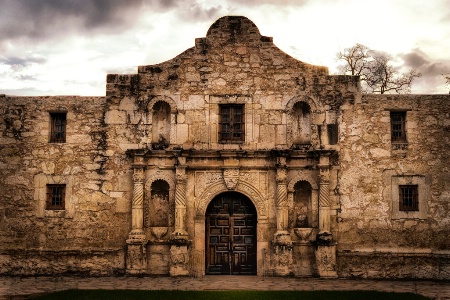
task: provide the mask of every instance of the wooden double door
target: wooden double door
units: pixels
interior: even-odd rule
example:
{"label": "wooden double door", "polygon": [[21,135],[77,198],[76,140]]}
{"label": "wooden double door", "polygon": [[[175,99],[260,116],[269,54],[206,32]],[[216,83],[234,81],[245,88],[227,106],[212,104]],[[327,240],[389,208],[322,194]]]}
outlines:
{"label": "wooden double door", "polygon": [[226,192],[218,196],[212,200],[207,209],[206,218],[206,274],[240,274],[251,275],[256,274],[256,223],[257,217],[255,208],[251,201],[245,196],[236,192]]}

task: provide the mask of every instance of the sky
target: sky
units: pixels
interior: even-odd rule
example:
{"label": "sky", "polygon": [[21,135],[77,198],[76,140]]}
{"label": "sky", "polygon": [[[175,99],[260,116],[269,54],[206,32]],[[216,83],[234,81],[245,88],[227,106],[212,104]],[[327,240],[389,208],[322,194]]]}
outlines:
{"label": "sky", "polygon": [[423,75],[412,83],[411,93],[428,94],[448,94],[450,89],[441,74],[450,72],[450,0],[222,0],[0,0],[0,94],[27,96],[66,95],[105,96],[106,74],[135,74],[138,66],[156,64],[171,59],[194,45],[195,38],[205,37],[208,29],[218,18],[227,15],[238,15],[245,16],[254,22],[262,35],[271,36],[276,46],[293,57],[307,63],[329,67],[330,74],[337,74],[337,66],[343,63],[336,60],[336,53],[359,43],[373,49],[391,54],[393,64],[399,68],[399,72],[408,72],[412,67]]}

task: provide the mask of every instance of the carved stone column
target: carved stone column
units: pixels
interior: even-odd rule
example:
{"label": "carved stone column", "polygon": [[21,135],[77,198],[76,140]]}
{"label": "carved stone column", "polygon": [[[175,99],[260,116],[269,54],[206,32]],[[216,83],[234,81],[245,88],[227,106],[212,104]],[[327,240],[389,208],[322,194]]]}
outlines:
{"label": "carved stone column", "polygon": [[319,233],[330,232],[330,215],[329,180],[330,175],[329,172],[329,156],[322,156],[320,159],[320,166],[319,164],[320,172],[319,195]]}
{"label": "carved stone column", "polygon": [[315,252],[317,270],[320,277],[337,277],[336,266],[336,244],[330,231],[330,196],[329,198],[330,159],[328,155],[322,155],[320,158],[320,162],[319,166],[320,170],[319,197],[319,233],[316,238],[316,254]]}
{"label": "carved stone column", "polygon": [[182,157],[178,157],[178,165],[176,169],[175,205],[175,229],[170,240],[171,244],[170,252],[171,262],[169,272],[171,276],[182,276],[189,275],[189,258],[188,247],[190,243],[186,229],[186,185],[187,181],[186,170],[186,158]]}
{"label": "carved stone column", "polygon": [[277,230],[274,236],[273,243],[273,254],[274,270],[276,275],[286,275],[290,274],[293,260],[292,257],[292,240],[288,230],[288,225],[287,180],[287,172],[285,164],[285,157],[279,158],[280,166],[277,170],[276,180],[277,184],[276,205],[277,217],[276,215],[277,226]]}
{"label": "carved stone column", "polygon": [[129,239],[136,240],[145,240],[145,235],[143,229],[143,208],[144,190],[144,186],[143,182],[144,178],[144,169],[141,165],[137,167],[134,167],[133,176],[133,183],[134,181],[132,200],[132,229],[129,235]]}
{"label": "carved stone column", "polygon": [[277,214],[277,232],[287,232],[288,222],[288,216],[287,193],[287,172],[285,168],[277,168],[277,174],[276,178],[277,186],[276,204]]}
{"label": "carved stone column", "polygon": [[172,234],[172,238],[183,238],[187,239],[186,224],[186,186],[187,180],[186,171],[185,158],[178,158],[179,164],[176,169],[176,176],[175,199],[175,229]]}
{"label": "carved stone column", "polygon": [[129,274],[141,274],[146,273],[147,263],[146,246],[147,242],[143,228],[143,210],[144,188],[144,165],[142,156],[135,156],[135,162],[133,165],[133,184],[132,207],[132,229],[130,233],[127,242],[126,272]]}

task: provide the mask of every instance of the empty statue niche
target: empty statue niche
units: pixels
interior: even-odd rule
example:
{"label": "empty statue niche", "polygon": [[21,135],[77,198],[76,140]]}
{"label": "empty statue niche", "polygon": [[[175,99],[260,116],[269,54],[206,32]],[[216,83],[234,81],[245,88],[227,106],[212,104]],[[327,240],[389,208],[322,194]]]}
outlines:
{"label": "empty statue niche", "polygon": [[166,181],[162,180],[157,180],[152,183],[151,188],[151,194],[149,206],[149,211],[148,220],[151,227],[168,227],[169,225],[170,204],[169,201],[169,185]]}
{"label": "empty statue niche", "polygon": [[293,120],[292,129],[292,139],[293,145],[307,145],[311,143],[311,110],[309,105],[306,102],[300,101],[294,104],[292,115],[292,122]]}
{"label": "empty statue niche", "polygon": [[158,101],[153,105],[152,116],[152,122],[153,126],[152,131],[152,149],[164,149],[168,147],[170,141],[171,119],[171,109],[169,104],[163,101]]}
{"label": "empty statue niche", "polygon": [[312,227],[313,220],[312,199],[312,188],[309,182],[305,181],[298,181],[294,186],[294,228],[308,228]]}

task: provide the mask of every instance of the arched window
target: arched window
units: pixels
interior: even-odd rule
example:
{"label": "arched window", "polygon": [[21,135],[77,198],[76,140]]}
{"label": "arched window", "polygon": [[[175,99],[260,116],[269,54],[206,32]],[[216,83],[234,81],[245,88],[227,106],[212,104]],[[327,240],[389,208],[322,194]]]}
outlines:
{"label": "arched window", "polygon": [[169,215],[170,211],[169,198],[169,185],[166,181],[162,180],[157,180],[152,183],[151,188],[151,197],[149,205],[149,222],[151,227],[165,227],[169,226]]}
{"label": "arched window", "polygon": [[153,105],[152,118],[152,145],[154,149],[164,149],[168,147],[170,142],[171,112],[170,105],[163,101],[158,101]]}
{"label": "arched window", "polygon": [[306,181],[298,181],[294,186],[294,227],[297,228],[312,227],[313,217],[312,212],[313,214],[312,207],[312,188],[310,183]]}
{"label": "arched window", "polygon": [[300,101],[300,102],[295,103],[292,113],[293,114],[292,134],[293,134],[292,139],[294,145],[310,144],[311,140],[311,113],[310,106],[305,102]]}

